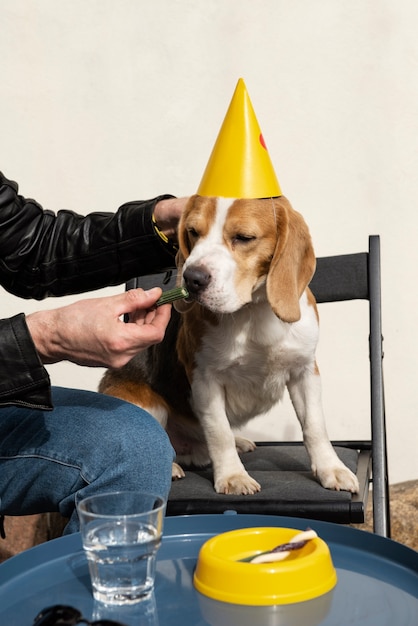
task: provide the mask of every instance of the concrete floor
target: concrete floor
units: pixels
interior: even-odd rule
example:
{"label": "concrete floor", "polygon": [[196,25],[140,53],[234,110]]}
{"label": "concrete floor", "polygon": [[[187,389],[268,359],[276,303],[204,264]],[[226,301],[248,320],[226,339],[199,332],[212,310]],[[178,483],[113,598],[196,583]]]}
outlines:
{"label": "concrete floor", "polygon": [[[418,551],[418,480],[414,480],[394,485],[390,487],[391,527],[391,538]],[[369,497],[369,501],[365,524],[355,527],[365,530],[372,531],[372,520],[371,497]]]}
{"label": "concrete floor", "polygon": [[58,514],[50,513],[39,515],[24,516],[14,517],[5,517],[4,526],[6,536],[5,540],[0,538],[0,562],[1,562],[29,548],[61,535],[66,521]]}

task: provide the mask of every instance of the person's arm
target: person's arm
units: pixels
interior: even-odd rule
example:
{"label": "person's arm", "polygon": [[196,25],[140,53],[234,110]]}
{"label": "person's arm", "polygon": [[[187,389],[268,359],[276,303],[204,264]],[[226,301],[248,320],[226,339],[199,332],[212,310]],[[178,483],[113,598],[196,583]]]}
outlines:
{"label": "person's arm", "polygon": [[[138,275],[159,272],[174,266],[175,247],[168,238],[175,236],[177,222],[186,200],[163,196],[151,201],[129,203],[120,208],[116,214],[95,213],[85,217],[64,211],[55,214],[44,210],[34,201],[19,196],[17,186],[0,174],[0,284],[10,292],[20,297],[40,299],[49,295],[61,295],[86,291],[113,284],[118,284]],[[128,332],[129,345],[118,344],[122,334],[127,333],[119,321],[101,344],[91,324],[103,322],[100,316],[92,320],[86,304],[76,303],[67,308],[33,314],[27,318],[22,314],[9,319],[0,320],[0,406],[14,405],[51,410],[50,378],[43,364],[62,360],[83,361],[75,346],[77,341],[86,346],[94,337],[96,357],[86,358],[85,364],[113,364],[107,342],[116,341],[115,356],[130,358],[134,351],[152,344],[152,328],[141,328],[139,340],[134,337],[132,325]],[[61,332],[62,346],[45,329],[52,328],[58,318],[62,318],[69,333],[66,339]],[[97,307],[103,316],[110,304],[108,298],[101,298]],[[164,307],[160,307],[156,320],[160,320]],[[78,320],[80,327],[68,324]],[[79,319],[83,307],[85,316]],[[138,319],[144,314],[140,308]]]}
{"label": "person's arm", "polygon": [[[66,360],[81,365],[120,368],[140,351],[162,340],[170,317],[171,305],[153,306],[162,293],[159,287],[146,291],[136,289],[113,296],[83,300],[60,308],[32,313],[26,317],[22,314],[9,319],[0,320],[0,406],[15,405],[44,410],[52,409],[49,374],[43,365]],[[129,314],[129,323],[124,323],[120,318]]]}
{"label": "person's arm", "polygon": [[[156,287],[150,290],[134,289],[113,296],[86,299],[55,309],[29,314],[25,319],[42,363],[47,364],[67,360],[80,365],[95,367],[107,367],[120,368],[139,352],[162,340],[170,317],[171,305],[154,306],[162,292],[161,288]],[[126,323],[122,320],[126,315],[130,320]]]}
{"label": "person's arm", "polygon": [[174,235],[177,220],[186,201],[166,195],[150,200],[125,203],[116,213],[94,213],[84,216],[68,211],[53,212],[45,210],[36,202],[18,195],[17,185],[0,174],[0,283],[6,290],[20,297],[40,299],[50,295],[55,296],[84,292],[112,285],[120,284],[136,276],[161,272],[175,266],[175,245],[163,234]]}

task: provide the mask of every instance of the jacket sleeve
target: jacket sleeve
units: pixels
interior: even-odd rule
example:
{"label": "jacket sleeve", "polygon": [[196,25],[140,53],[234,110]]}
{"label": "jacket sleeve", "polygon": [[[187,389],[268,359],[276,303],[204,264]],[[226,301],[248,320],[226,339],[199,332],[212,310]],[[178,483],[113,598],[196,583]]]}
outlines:
{"label": "jacket sleeve", "polygon": [[120,207],[116,213],[91,213],[86,216],[63,210],[56,213],[45,210],[34,200],[26,199],[19,195],[16,184],[8,180],[0,173],[0,284],[12,294],[25,298],[41,299],[48,296],[58,296],[80,293],[122,283],[133,277],[160,272],[174,267],[176,250],[170,242],[165,242],[157,233],[152,220],[154,208],[159,200],[172,197],[168,195],[160,196],[152,200],[129,202]]}
{"label": "jacket sleeve", "polygon": [[52,407],[49,376],[39,357],[26,324],[25,317],[22,313],[9,319],[0,319],[0,369],[1,373],[0,382],[0,406],[14,405],[45,410],[50,410]]}
{"label": "jacket sleeve", "polygon": [[[114,213],[94,213],[84,216],[68,211],[53,212],[45,210],[36,202],[19,196],[17,184],[8,180],[0,172],[0,284],[10,293],[23,298],[41,299],[46,297],[80,293],[122,283],[137,276],[161,272],[175,267],[175,247],[160,237],[152,221],[154,207],[159,200],[173,196],[166,195],[147,201],[136,201],[125,204]],[[43,409],[52,409],[49,376],[38,355],[27,326],[24,314],[0,321],[0,406],[15,405]]]}

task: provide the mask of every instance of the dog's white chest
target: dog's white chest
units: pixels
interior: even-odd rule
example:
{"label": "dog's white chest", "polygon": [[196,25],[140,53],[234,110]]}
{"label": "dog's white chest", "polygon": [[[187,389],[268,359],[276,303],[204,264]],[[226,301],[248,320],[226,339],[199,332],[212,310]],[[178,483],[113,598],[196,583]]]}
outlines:
{"label": "dog's white chest", "polygon": [[[204,384],[210,382],[221,388],[224,396],[226,412],[231,423],[236,425],[268,410],[281,399],[290,375],[313,361],[317,335],[306,311],[300,322],[289,324],[281,322],[273,313],[267,303],[244,309],[222,318],[219,325],[207,327],[201,349],[196,356],[197,369],[196,384]],[[301,335],[305,336],[301,343]]]}

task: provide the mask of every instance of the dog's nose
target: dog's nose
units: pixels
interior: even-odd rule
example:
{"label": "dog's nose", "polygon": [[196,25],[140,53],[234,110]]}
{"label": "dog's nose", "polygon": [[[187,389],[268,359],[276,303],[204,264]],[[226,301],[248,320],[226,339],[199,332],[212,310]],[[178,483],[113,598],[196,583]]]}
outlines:
{"label": "dog's nose", "polygon": [[210,281],[211,277],[210,273],[204,269],[200,268],[196,268],[190,267],[185,270],[183,274],[183,278],[186,284],[187,289],[191,293],[197,294],[199,292],[204,290],[208,285]]}

